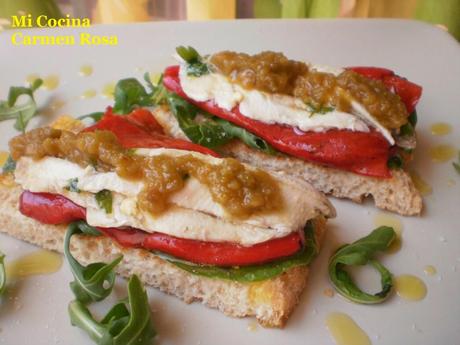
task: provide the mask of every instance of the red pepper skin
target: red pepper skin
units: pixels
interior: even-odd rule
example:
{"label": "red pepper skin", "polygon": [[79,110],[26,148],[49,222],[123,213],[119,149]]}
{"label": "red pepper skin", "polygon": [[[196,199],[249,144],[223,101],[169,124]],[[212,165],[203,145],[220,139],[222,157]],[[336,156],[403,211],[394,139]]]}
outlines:
{"label": "red pepper skin", "polygon": [[299,233],[294,233],[282,238],[272,240],[249,247],[240,246],[235,244],[222,242],[206,242],[179,238],[159,233],[149,233],[141,232],[144,236],[135,233],[140,230],[111,228],[102,228],[100,230],[117,241],[121,246],[128,247],[135,247],[150,250],[156,250],[194,263],[224,267],[233,266],[243,266],[268,262],[284,257],[292,255],[301,249],[301,240]]}
{"label": "red pepper skin", "polygon": [[381,80],[385,84],[387,88],[399,95],[403,103],[405,104],[408,114],[410,114],[414,111],[422,93],[422,87],[416,84],[411,82],[406,79],[396,75],[393,71],[384,68],[372,67],[348,67],[348,69],[352,70],[362,75],[372,79]]}
{"label": "red pepper skin", "polygon": [[144,108],[138,108],[133,110],[130,114],[126,115],[126,119],[143,129],[150,133],[165,134],[161,125],[157,121],[156,119],[148,109]]}
{"label": "red pepper skin", "polygon": [[[285,237],[264,242],[250,247],[246,247],[231,243],[207,242],[179,238],[160,233],[149,233],[133,228],[102,228],[98,229],[124,247],[142,248],[148,250],[155,250],[198,264],[215,265],[224,267],[229,266],[241,266],[264,263],[292,255],[301,249],[302,242],[301,235],[297,231]],[[45,193],[33,193],[25,190],[20,197],[20,210],[22,214],[46,224],[65,224],[77,220],[86,219],[86,212],[84,208],[75,204],[70,200],[60,195]]]}
{"label": "red pepper skin", "polygon": [[86,212],[84,208],[74,203],[63,196],[47,193],[33,193],[25,190],[20,196],[19,207],[20,212],[24,215],[45,224],[51,224],[55,225],[60,224],[66,224],[76,220],[86,219]]}
{"label": "red pepper skin", "polygon": [[[218,157],[219,155],[214,151],[200,145],[192,143],[188,141],[169,137],[160,132],[161,127],[155,120],[152,114],[146,109],[140,110],[138,109],[125,116],[121,115],[116,115],[112,113],[110,106],[100,121],[92,126],[83,130],[89,132],[97,130],[107,130],[113,132],[124,148],[170,148],[197,152]],[[147,116],[151,116],[153,120],[148,120]]]}
{"label": "red pepper skin", "polygon": [[389,154],[389,143],[380,133],[373,131],[367,133],[344,130],[331,130],[324,132],[305,132],[297,131],[292,127],[275,124],[268,124],[248,118],[240,113],[238,107],[228,111],[219,107],[212,101],[200,102],[192,100],[186,96],[180,84],[178,73],[178,66],[167,67],[164,74],[163,81],[166,88],[211,114],[227,120],[246,129],[265,140],[278,150],[296,157],[368,176],[384,178],[392,177],[387,166]]}

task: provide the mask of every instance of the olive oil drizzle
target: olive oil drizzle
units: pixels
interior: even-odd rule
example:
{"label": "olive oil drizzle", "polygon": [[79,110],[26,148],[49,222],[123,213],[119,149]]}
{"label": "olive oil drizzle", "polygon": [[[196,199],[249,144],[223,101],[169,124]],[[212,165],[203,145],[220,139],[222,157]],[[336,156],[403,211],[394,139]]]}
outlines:
{"label": "olive oil drizzle", "polygon": [[44,250],[40,250],[23,256],[13,261],[7,262],[6,269],[7,278],[22,278],[34,275],[50,274],[56,272],[61,268],[63,260],[62,261],[62,256],[56,253]]}
{"label": "olive oil drizzle", "polygon": [[328,315],[326,319],[326,325],[334,340],[337,345],[371,345],[371,342],[368,336],[358,325],[351,317],[343,313],[333,312]]}

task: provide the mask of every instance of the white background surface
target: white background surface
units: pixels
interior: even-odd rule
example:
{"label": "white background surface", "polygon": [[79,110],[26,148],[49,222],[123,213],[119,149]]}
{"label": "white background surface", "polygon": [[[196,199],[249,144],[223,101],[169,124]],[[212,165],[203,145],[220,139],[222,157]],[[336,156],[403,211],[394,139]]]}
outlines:
{"label": "white background surface", "polygon": [[[83,100],[78,97],[86,90],[92,88],[100,92],[105,83],[132,76],[141,77],[144,71],[159,72],[172,61],[170,57],[177,45],[192,45],[203,53],[229,49],[255,53],[264,50],[282,51],[291,58],[338,66],[371,65],[390,68],[425,88],[418,109],[419,118],[418,131],[419,145],[413,165],[434,189],[433,194],[425,198],[425,210],[421,218],[403,218],[403,247],[397,254],[385,256],[383,261],[395,275],[409,273],[422,277],[428,288],[428,296],[422,302],[408,302],[394,296],[385,304],[374,306],[354,305],[336,295],[332,298],[324,297],[323,290],[328,287],[327,261],[333,247],[340,243],[353,241],[373,230],[373,217],[379,212],[368,203],[361,207],[346,201],[333,200],[339,216],[331,222],[324,249],[313,265],[308,287],[285,330],[266,330],[259,327],[254,331],[248,331],[249,319],[232,319],[198,304],[186,305],[153,289],[148,290],[153,311],[153,318],[159,335],[156,344],[303,344],[334,344],[324,324],[327,313],[334,311],[346,312],[365,330],[374,344],[432,344],[457,345],[460,338],[460,231],[459,227],[460,177],[453,169],[451,163],[433,164],[426,150],[437,143],[449,143],[460,149],[460,113],[458,105],[460,98],[460,45],[446,33],[432,26],[411,21],[350,21],[251,21],[204,23],[155,23],[125,26],[99,26],[81,31],[119,36],[119,45],[115,47],[48,46],[14,47],[10,41],[10,32],[0,33],[0,99],[5,99],[10,85],[21,85],[29,73],[37,73],[41,75],[58,74],[62,83],[54,92],[38,91],[39,105],[45,105],[54,98],[66,101],[66,105],[55,114],[79,115],[101,110],[112,102],[98,95],[95,99]],[[57,274],[33,277],[17,283],[0,305],[0,344],[14,345],[19,344],[91,344],[89,338],[78,329],[70,326],[66,308],[72,297],[68,284],[72,277],[65,264]],[[10,259],[37,249],[14,239],[0,234],[0,247]],[[428,126],[437,121],[449,122],[455,130],[446,137],[432,137]],[[10,122],[0,123],[0,149],[6,149],[7,142],[15,133]],[[84,63],[94,66],[94,75],[84,78],[77,74]],[[72,34],[79,31],[66,29],[58,31],[32,30],[31,34]],[[125,281],[119,279],[114,297],[125,296]],[[425,265],[434,265],[439,272],[433,277],[423,275]],[[45,124],[48,119],[38,118],[31,125]],[[364,282],[369,286],[378,286],[378,281]],[[449,186],[449,178],[456,181],[455,186]]]}

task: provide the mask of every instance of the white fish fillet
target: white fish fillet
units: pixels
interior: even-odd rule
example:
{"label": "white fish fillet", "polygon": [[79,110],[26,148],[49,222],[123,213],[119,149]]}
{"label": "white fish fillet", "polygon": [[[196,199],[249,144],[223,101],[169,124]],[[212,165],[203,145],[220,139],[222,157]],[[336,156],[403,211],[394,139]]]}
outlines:
{"label": "white fish fillet", "polygon": [[[61,194],[87,209],[87,221],[91,226],[112,227],[130,226],[150,232],[160,232],[179,237],[206,241],[231,242],[247,246],[285,236],[302,228],[308,220],[320,215],[332,218],[335,214],[334,209],[325,196],[315,190],[308,183],[291,180],[281,175],[272,175],[278,181],[285,207],[281,212],[252,216],[243,220],[234,219],[227,214],[221,205],[213,201],[210,192],[194,178],[188,178],[185,188],[173,195],[170,201],[174,205],[158,217],[137,208],[137,196],[144,186],[142,182],[124,180],[113,172],[98,172],[92,167],[82,168],[78,165],[69,161],[49,156],[38,161],[24,156],[17,163],[15,174],[16,182],[26,190]],[[150,156],[164,154],[175,156],[189,154],[213,164],[219,164],[221,159],[187,151],[168,149],[138,149],[135,153]],[[113,213],[108,215],[96,203],[94,193],[104,189],[114,192]],[[77,193],[66,190],[70,179],[78,178],[78,188],[83,192]]]}

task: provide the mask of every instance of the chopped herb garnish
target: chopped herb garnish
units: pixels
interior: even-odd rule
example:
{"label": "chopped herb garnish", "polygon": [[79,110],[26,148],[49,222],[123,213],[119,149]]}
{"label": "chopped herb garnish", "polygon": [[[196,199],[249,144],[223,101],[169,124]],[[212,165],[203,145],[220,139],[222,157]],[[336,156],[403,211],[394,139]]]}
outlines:
{"label": "chopped herb garnish", "polygon": [[316,106],[310,103],[306,103],[307,107],[308,107],[308,111],[312,112],[311,113],[310,117],[317,114],[323,115],[330,112],[334,111],[334,108],[332,107],[320,105],[321,106]]}
{"label": "chopped herb garnish", "polygon": [[9,173],[14,171],[16,167],[16,162],[12,159],[11,155],[9,155],[5,163],[2,168],[2,172],[5,173]]}
{"label": "chopped herb garnish", "polygon": [[112,193],[110,190],[104,189],[95,194],[95,198],[100,208],[104,209],[107,214],[113,213],[112,212],[112,208],[113,200]]}
{"label": "chopped herb garnish", "polygon": [[71,192],[73,192],[80,193],[81,191],[78,187],[78,178],[73,178],[69,180],[68,185],[64,188],[67,190]]}
{"label": "chopped herb garnish", "polygon": [[176,49],[177,54],[187,63],[187,74],[191,76],[198,77],[209,73],[210,71],[208,65],[204,61],[204,60],[196,50],[192,47],[179,46]]}

